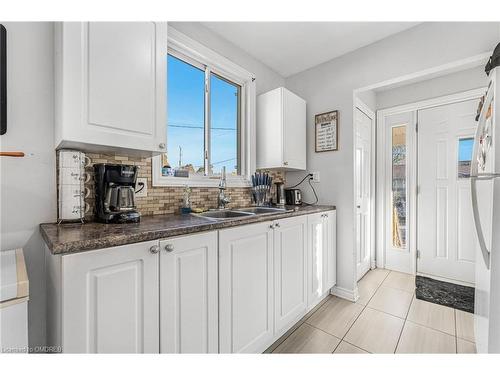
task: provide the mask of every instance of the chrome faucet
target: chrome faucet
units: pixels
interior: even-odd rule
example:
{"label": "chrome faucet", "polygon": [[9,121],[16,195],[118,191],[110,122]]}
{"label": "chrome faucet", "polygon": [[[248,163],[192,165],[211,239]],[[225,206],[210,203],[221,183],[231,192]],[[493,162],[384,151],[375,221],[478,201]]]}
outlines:
{"label": "chrome faucet", "polygon": [[223,166],[221,172],[221,177],[219,183],[218,204],[218,208],[219,210],[223,210],[226,208],[226,204],[230,203],[231,201],[229,197],[226,197],[225,193],[226,187],[226,173],[225,166]]}

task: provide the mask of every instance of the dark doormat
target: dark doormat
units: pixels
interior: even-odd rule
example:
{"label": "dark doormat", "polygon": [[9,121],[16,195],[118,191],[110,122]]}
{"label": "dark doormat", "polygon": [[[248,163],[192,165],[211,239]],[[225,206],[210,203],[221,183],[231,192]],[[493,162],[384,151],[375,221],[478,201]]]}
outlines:
{"label": "dark doormat", "polygon": [[426,301],[472,313],[474,313],[474,288],[441,281],[417,275],[416,278],[416,298]]}

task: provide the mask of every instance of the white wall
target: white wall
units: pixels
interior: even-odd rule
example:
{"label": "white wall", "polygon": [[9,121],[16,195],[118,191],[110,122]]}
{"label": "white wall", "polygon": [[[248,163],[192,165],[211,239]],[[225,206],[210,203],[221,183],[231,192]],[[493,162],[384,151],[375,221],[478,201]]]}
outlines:
{"label": "white wall", "polygon": [[256,93],[260,94],[285,85],[285,79],[266,65],[251,56],[235,45],[222,38],[201,24],[194,22],[169,22],[169,25],[181,32],[225,57],[252,73],[256,76]]}
{"label": "white wall", "polygon": [[53,23],[2,23],[7,28],[8,68],[8,129],[5,135],[0,136],[1,151],[23,151],[34,155],[23,158],[0,158],[1,197],[0,250],[23,247],[28,270],[30,285],[29,317],[29,346],[45,345],[45,287],[43,243],[37,226],[42,222],[52,222],[56,220],[56,201],[54,135],[53,44]]}
{"label": "white wall", "polygon": [[376,109],[383,109],[447,95],[487,86],[488,80],[483,65],[473,68],[423,81],[390,89],[383,90],[375,92],[376,100]]}
{"label": "white wall", "polygon": [[[486,52],[491,51],[500,40],[500,28],[498,23],[472,23],[424,23],[410,29],[286,79],[286,87],[296,93],[307,101],[307,117],[308,171],[321,171],[321,182],[316,186],[320,197],[320,203],[337,205],[338,229],[338,286],[350,290],[355,288],[354,206],[353,159],[353,90],[384,81]],[[335,110],[340,110],[339,141],[339,151],[322,153],[314,153],[314,114]],[[305,173],[287,173],[287,180],[289,184],[299,180]],[[311,201],[312,193],[304,186],[305,199]]]}
{"label": "white wall", "polygon": [[364,103],[368,108],[374,112],[377,110],[377,93],[373,90],[367,90],[360,92],[356,93],[356,97]]}

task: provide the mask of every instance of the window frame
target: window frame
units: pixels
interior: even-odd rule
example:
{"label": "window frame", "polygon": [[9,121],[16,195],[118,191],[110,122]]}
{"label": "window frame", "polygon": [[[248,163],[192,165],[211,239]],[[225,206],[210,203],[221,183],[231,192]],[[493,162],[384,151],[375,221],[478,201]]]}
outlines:
{"label": "window frame", "polygon": [[[255,87],[255,77],[249,72],[220,55],[169,26],[168,33],[168,53],[198,68],[202,68],[205,72],[205,134],[208,152],[210,152],[210,104],[207,98],[211,73],[240,86],[239,121],[239,152],[237,156],[240,162],[240,176],[227,175],[227,187],[250,187],[250,176],[255,170],[256,151],[255,138],[255,104],[256,100]],[[187,185],[191,187],[217,187],[220,177],[216,175],[192,175],[188,177],[163,176],[161,172],[161,154],[152,158],[152,174],[153,186],[183,186]],[[207,158],[204,159],[205,170],[207,170]]]}

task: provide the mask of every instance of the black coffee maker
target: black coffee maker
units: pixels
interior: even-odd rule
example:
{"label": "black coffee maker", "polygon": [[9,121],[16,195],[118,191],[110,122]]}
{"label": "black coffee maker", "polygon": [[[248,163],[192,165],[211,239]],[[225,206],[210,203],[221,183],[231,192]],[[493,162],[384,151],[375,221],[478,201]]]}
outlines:
{"label": "black coffee maker", "polygon": [[96,208],[95,217],[97,221],[105,223],[136,223],[140,221],[140,213],[136,211],[135,200],[135,189],[138,167],[130,165],[102,164],[94,164],[95,180],[95,206]]}

